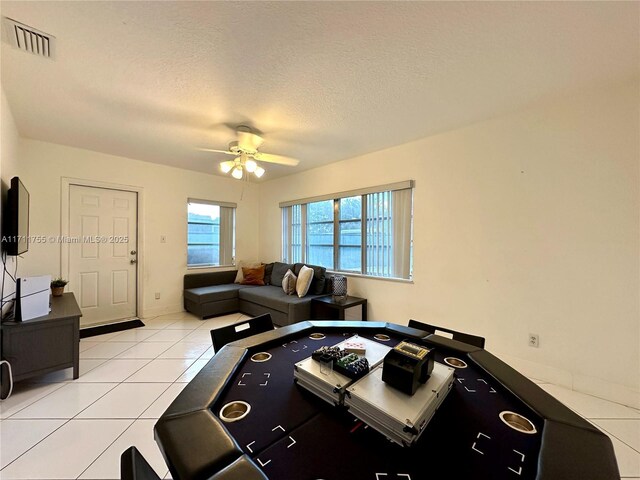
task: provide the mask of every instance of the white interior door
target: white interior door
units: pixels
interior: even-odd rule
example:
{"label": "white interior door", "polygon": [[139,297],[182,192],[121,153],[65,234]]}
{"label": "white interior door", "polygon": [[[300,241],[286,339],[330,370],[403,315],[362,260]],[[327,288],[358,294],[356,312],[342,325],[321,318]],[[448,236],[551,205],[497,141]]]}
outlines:
{"label": "white interior door", "polygon": [[72,241],[69,248],[69,288],[74,292],[82,313],[81,326],[110,322],[135,317],[137,312],[137,193],[103,188],[69,185],[69,234]]}

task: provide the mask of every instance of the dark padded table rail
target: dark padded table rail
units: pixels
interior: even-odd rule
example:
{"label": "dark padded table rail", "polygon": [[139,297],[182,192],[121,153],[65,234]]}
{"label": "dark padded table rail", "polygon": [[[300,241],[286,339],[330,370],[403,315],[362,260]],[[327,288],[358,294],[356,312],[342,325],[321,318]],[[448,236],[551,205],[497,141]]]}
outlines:
{"label": "dark padded table rail", "polygon": [[[173,477],[177,479],[317,479],[392,479],[415,480],[427,478],[525,479],[618,479],[619,475],[611,442],[608,437],[506,364],[482,349],[407,327],[379,322],[315,322],[304,322],[237,341],[222,348],[180,394],[155,425],[155,436]],[[333,345],[354,334],[376,341],[374,335],[379,333],[389,335],[389,347],[404,339],[435,347],[438,363],[453,356],[466,362],[467,368],[456,368],[453,388],[417,443],[407,449],[394,444],[353,417],[345,408],[333,407],[293,383],[293,364],[311,355],[313,350],[323,345]],[[246,419],[225,424],[218,417],[220,408],[227,403],[238,400],[249,401],[252,409]],[[534,434],[524,434],[507,427],[496,415],[505,410],[517,412],[530,420],[538,431]],[[252,362],[249,357],[256,352],[272,353],[268,362]],[[310,333],[324,333],[325,339],[310,339]]]}

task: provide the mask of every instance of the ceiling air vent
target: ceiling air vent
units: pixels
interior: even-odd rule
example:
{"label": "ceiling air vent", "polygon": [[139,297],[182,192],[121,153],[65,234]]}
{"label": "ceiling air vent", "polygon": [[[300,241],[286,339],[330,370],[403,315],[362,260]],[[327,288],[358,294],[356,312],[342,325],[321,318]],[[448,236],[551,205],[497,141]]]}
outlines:
{"label": "ceiling air vent", "polygon": [[55,52],[55,37],[9,18],[3,17],[6,38],[11,45],[19,49],[29,53],[47,58],[53,59]]}

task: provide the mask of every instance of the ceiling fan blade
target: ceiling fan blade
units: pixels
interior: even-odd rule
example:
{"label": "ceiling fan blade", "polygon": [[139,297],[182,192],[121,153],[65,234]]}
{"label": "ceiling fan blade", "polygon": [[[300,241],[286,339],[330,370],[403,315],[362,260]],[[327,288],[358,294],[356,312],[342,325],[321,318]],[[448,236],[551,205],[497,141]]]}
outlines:
{"label": "ceiling fan blade", "polygon": [[285,165],[290,166],[296,166],[299,164],[299,160],[284,156],[259,152],[258,152],[253,156],[255,160],[263,162]]}
{"label": "ceiling fan blade", "polygon": [[226,150],[221,150],[205,148],[198,148],[199,151],[213,152],[216,153],[222,153],[224,154],[237,156],[237,154]]}
{"label": "ceiling fan blade", "polygon": [[238,144],[240,147],[250,151],[254,151],[258,149],[262,145],[263,141],[262,137],[250,131],[238,130],[237,132]]}

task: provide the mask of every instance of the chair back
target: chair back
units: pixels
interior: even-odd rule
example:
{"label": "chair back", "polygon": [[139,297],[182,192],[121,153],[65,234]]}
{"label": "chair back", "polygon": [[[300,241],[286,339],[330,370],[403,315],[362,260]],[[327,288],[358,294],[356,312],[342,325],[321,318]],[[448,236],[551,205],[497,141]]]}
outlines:
{"label": "chair back", "polygon": [[237,340],[243,339],[256,334],[266,332],[274,329],[271,315],[267,313],[235,324],[211,330],[211,334],[214,351],[217,352],[226,344]]}
{"label": "chair back", "polygon": [[121,459],[120,463],[121,467],[121,480],[161,480],[159,477],[139,451],[134,446],[130,447],[121,454]]}
{"label": "chair back", "polygon": [[434,334],[438,331],[446,332],[452,335],[452,339],[474,346],[484,349],[485,339],[486,338],[470,334],[460,332],[441,327],[428,324],[416,320],[410,319],[408,326],[414,328],[426,331],[430,334]]}

